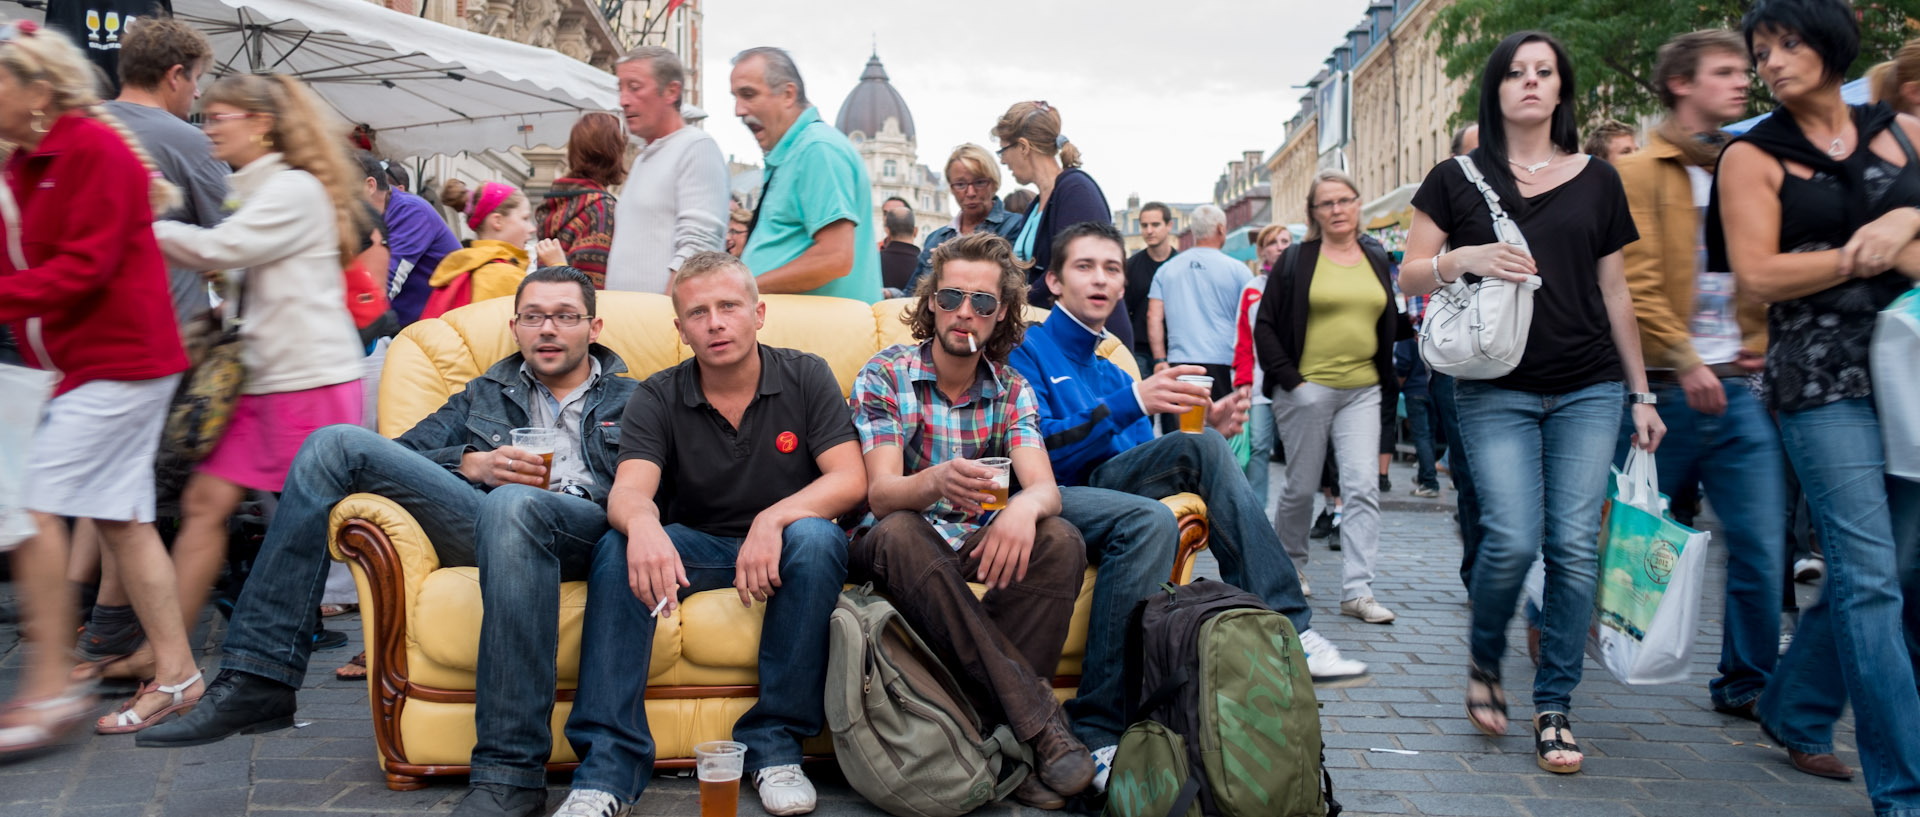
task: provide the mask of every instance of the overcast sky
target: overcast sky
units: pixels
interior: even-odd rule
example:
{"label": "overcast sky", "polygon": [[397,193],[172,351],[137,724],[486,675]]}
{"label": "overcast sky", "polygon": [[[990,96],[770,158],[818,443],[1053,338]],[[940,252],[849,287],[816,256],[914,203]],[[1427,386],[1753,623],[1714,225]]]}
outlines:
{"label": "overcast sky", "polygon": [[712,116],[705,125],[727,153],[742,161],[759,163],[762,152],[733,114],[727,83],[731,56],[747,46],[778,45],[793,53],[811,98],[829,124],[857,80],[877,40],[879,56],[915,118],[920,161],[935,168],[957,144],[971,141],[993,149],[989,129],[1010,104],[1042,98],[1062,111],[1065,134],[1080,147],[1086,167],[1118,209],[1130,193],[1176,202],[1208,202],[1218,175],[1245,150],[1271,151],[1279,145],[1306,82],[1364,13],[1367,0],[1193,0],[1165,5],[1123,0],[982,0],[966,3],[864,0],[812,4],[781,0],[704,0],[704,106]]}

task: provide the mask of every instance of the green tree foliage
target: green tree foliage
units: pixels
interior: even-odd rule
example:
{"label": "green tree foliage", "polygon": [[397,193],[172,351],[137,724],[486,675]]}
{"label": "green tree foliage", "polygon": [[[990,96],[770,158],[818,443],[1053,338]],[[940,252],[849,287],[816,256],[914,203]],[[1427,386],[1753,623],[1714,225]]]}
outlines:
{"label": "green tree foliage", "polygon": [[[1480,74],[1496,43],[1512,32],[1534,29],[1550,32],[1565,46],[1573,63],[1578,84],[1578,122],[1594,122],[1607,117],[1625,120],[1660,111],[1653,72],[1657,48],[1673,36],[1700,29],[1725,28],[1736,30],[1751,0],[1455,0],[1437,13],[1435,31],[1448,76],[1469,78],[1471,85],[1459,101],[1454,123],[1476,119]],[[1920,0],[1873,0],[1855,3],[1862,25],[1862,53],[1849,72],[1849,79],[1858,77],[1874,64],[1890,57],[1907,38],[1920,37]],[[1761,82],[1755,82],[1751,108],[1756,112],[1774,107]]]}

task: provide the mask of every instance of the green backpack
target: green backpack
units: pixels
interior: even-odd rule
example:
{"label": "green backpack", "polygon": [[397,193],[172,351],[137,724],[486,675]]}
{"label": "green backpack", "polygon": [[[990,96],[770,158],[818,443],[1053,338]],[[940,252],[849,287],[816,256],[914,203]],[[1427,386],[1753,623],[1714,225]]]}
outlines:
{"label": "green backpack", "polygon": [[898,817],[957,817],[1010,794],[1032,769],[1032,753],[1003,725],[988,731],[948,670],[886,600],[872,593],[870,586],[843,591],[830,620],[830,639],[825,696],[825,718],[833,738],[836,760],[849,784],[873,804]]}
{"label": "green backpack", "polygon": [[1220,582],[1203,579],[1150,596],[1135,607],[1128,629],[1123,692],[1129,728],[1122,737],[1109,775],[1105,817],[1336,817],[1341,811],[1324,764],[1317,702],[1302,648],[1290,620],[1266,608],[1258,598]]}

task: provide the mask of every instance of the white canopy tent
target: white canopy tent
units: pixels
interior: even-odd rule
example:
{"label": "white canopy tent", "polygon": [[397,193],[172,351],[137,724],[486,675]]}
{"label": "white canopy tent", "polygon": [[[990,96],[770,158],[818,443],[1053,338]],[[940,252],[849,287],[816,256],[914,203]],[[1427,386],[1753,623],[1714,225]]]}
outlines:
{"label": "white canopy tent", "polygon": [[[394,158],[563,145],[574,122],[586,111],[617,111],[616,82],[611,75],[555,51],[486,36],[355,0],[172,0],[175,16],[208,34],[216,59],[212,75],[268,71],[288,74],[306,81],[345,121],[365,124],[375,132],[381,153]],[[0,2],[0,10],[14,12],[20,5]],[[26,11],[24,16],[38,19],[38,11]]]}

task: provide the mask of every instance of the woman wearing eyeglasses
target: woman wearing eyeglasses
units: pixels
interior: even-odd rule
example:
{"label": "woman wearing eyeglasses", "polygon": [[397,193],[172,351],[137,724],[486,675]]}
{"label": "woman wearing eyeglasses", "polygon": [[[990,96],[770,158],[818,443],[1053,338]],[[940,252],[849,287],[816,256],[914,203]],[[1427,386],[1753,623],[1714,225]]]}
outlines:
{"label": "woman wearing eyeglasses", "polygon": [[1287,458],[1285,480],[1274,517],[1275,530],[1300,574],[1305,572],[1314,499],[1332,438],[1344,507],[1344,521],[1337,529],[1344,563],[1340,612],[1376,624],[1392,623],[1396,614],[1376,601],[1373,590],[1380,528],[1377,479],[1370,465],[1378,449],[1383,417],[1395,411],[1395,377],[1390,353],[1401,323],[1390,278],[1391,258],[1377,242],[1360,237],[1360,197],[1355,182],[1344,173],[1328,170],[1318,173],[1309,191],[1306,240],[1281,252],[1259,304],[1253,335],[1263,382]]}
{"label": "woman wearing eyeglasses", "polygon": [[1002,182],[997,161],[985,148],[968,142],[953,150],[944,169],[949,188],[960,211],[954,221],[931,232],[925,241],[916,268],[904,289],[909,293],[915,290],[921,278],[930,272],[932,252],[941,244],[956,237],[985,229],[1011,241],[1024,223],[1025,215],[1007,209],[997,195]]}
{"label": "woman wearing eyeglasses", "polygon": [[[1080,150],[1063,134],[1060,112],[1044,101],[1016,102],[998,121],[991,132],[1000,141],[999,157],[1019,185],[1033,184],[1040,194],[1011,239],[1017,260],[1028,267],[1030,304],[1050,309],[1054,299],[1044,280],[1052,260],[1054,236],[1068,227],[1091,220],[1112,224],[1112,216],[1102,189],[1081,167]],[[1107,321],[1108,330],[1129,348],[1133,348],[1132,322],[1122,301]]]}
{"label": "woman wearing eyeglasses", "polygon": [[364,349],[346,305],[342,269],[357,256],[366,215],[360,201],[366,173],[346,153],[345,126],[334,120],[302,82],[283,75],[236,75],[220,79],[203,96],[204,127],[216,158],[236,169],[229,179],[231,213],[213,229],[163,221],[153,225],[169,263],[178,268],[235,271],[239,284],[228,288],[228,298],[237,297],[245,378],[230,421],[218,443],[189,480],[181,499],[183,521],[174,543],[182,611],[191,626],[226,556],[227,522],[249,491],[280,492],[295,455],[310,432],[336,423],[357,424],[362,416],[361,370]]}

